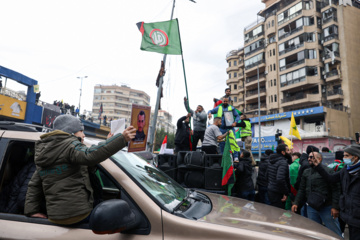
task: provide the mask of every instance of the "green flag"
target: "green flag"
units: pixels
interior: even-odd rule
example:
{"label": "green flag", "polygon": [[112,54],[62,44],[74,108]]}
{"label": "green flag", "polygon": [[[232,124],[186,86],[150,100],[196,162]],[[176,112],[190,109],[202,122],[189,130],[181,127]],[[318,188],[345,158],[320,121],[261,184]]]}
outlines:
{"label": "green flag", "polygon": [[229,138],[230,137],[226,136],[226,141],[224,150],[222,158],[222,161],[221,165],[223,169],[222,178],[222,186],[226,186],[224,187],[227,188],[227,193],[230,197],[231,195],[231,190],[234,185],[235,181],[235,177],[234,170],[232,163],[231,154],[231,150]]}
{"label": "green flag", "polygon": [[165,54],[180,55],[182,54],[180,39],[178,24],[177,18],[173,20],[163,22],[147,23],[141,22],[137,23],[139,30],[142,34],[142,40],[140,49],[146,51],[156,52]]}

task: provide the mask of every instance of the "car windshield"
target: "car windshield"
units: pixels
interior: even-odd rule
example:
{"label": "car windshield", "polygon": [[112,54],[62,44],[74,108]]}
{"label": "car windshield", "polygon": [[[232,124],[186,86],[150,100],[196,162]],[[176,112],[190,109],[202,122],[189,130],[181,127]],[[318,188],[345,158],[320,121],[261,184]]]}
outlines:
{"label": "car windshield", "polygon": [[173,212],[176,207],[187,197],[187,190],[185,189],[176,182],[161,171],[148,163],[144,160],[132,153],[128,153],[119,151],[119,152],[112,156],[111,158],[121,165],[124,170],[135,179],[137,183],[151,195],[169,211]]}

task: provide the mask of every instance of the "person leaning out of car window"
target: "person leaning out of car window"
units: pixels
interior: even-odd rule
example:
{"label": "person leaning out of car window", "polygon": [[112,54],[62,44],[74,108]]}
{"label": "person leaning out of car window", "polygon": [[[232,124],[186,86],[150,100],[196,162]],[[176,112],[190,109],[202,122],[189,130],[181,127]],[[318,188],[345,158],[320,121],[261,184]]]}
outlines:
{"label": "person leaning out of car window", "polygon": [[[25,203],[25,215],[32,217],[49,218],[49,221],[58,224],[67,225],[84,222],[88,221],[93,208],[94,197],[89,175],[90,169],[111,156],[126,146],[128,142],[135,137],[136,129],[132,126],[128,127],[122,134],[111,135],[110,133],[107,140],[89,148],[83,144],[84,135],[84,127],[80,119],[70,115],[61,115],[54,120],[54,131],[41,135],[35,146],[35,158],[36,170],[29,183]],[[41,203],[45,197],[47,216],[40,212]]]}

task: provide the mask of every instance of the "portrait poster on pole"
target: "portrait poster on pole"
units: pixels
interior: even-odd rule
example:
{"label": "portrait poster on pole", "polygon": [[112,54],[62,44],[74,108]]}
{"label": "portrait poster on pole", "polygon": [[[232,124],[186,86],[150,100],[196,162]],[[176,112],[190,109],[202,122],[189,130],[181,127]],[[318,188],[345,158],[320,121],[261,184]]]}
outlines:
{"label": "portrait poster on pole", "polygon": [[129,144],[128,148],[128,152],[145,151],[149,128],[149,123],[151,111],[151,107],[150,106],[146,106],[134,104],[132,104],[131,123],[130,125],[136,128],[137,129],[135,138],[130,141]]}

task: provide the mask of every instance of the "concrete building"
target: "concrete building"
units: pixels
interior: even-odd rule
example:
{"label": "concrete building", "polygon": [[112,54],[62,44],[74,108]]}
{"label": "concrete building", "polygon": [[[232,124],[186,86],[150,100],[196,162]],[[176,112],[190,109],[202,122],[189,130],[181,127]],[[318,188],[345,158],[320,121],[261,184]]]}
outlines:
{"label": "concrete building", "polygon": [[130,122],[131,118],[131,114],[132,104],[135,104],[149,106],[150,104],[150,96],[143,91],[132,89],[125,85],[118,86],[116,85],[96,85],[94,88],[94,94],[92,112],[92,116],[95,122],[99,122],[98,117],[101,103],[103,107],[102,117],[106,115],[108,121],[111,117],[114,121],[116,119],[125,118],[126,124],[126,128]]}
{"label": "concrete building", "polygon": [[[228,64],[226,71],[229,77],[226,82],[231,89],[235,107],[253,117],[258,116],[258,74],[260,89],[260,114],[264,116],[304,109],[323,107],[322,114],[298,117],[296,121],[300,128],[311,130],[315,125],[324,136],[354,139],[354,133],[360,131],[360,109],[357,105],[360,101],[360,95],[357,91],[360,87],[360,69],[358,65],[360,61],[360,55],[358,54],[360,39],[360,2],[356,0],[262,0],[266,7],[258,13],[257,21],[244,28],[244,47],[229,52],[226,57]],[[266,121],[266,126],[274,125],[274,121]]]}
{"label": "concrete building", "polygon": [[[158,113],[156,128],[158,130],[164,129],[165,132],[171,133],[175,133],[176,129],[175,125],[172,124],[172,115],[166,111],[164,110],[159,110]],[[154,112],[152,109],[151,115],[150,122],[152,121],[154,113]]]}

